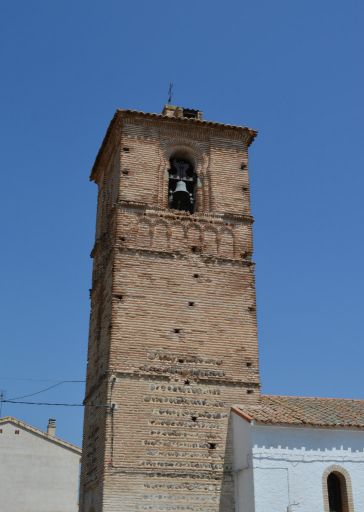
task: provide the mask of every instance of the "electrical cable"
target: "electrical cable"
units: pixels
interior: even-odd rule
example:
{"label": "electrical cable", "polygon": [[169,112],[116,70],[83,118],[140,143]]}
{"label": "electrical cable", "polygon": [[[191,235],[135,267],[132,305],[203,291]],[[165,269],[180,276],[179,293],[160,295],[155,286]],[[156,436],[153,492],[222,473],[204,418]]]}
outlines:
{"label": "electrical cable", "polygon": [[[0,376],[0,382],[5,380],[12,381],[18,381],[39,382],[43,382],[56,383],[60,381],[61,379],[45,379],[29,378],[8,377],[4,377]],[[85,380],[72,380],[62,379],[62,380],[62,381],[73,382],[85,382]]]}
{"label": "electrical cable", "polygon": [[[33,393],[21,396],[13,397],[12,397],[8,399],[9,401],[18,400],[25,398],[26,398],[40,394],[54,388],[66,383],[76,383],[83,382],[85,381],[67,380],[63,380],[53,385]],[[3,402],[6,400],[2,400]]]}
{"label": "electrical cable", "polygon": [[66,403],[59,403],[37,402],[19,401],[9,400],[2,400],[2,403],[23,404],[28,405],[49,406],[55,406],[76,407],[94,407],[111,408],[111,406],[106,404],[88,404]]}

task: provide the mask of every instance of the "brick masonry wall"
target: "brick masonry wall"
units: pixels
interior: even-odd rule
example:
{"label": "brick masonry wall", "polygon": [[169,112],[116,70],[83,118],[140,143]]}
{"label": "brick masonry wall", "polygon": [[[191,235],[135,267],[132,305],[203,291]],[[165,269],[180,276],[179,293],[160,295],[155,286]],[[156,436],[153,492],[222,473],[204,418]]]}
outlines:
{"label": "brick masonry wall", "polygon": [[[127,113],[116,118],[102,149],[94,177],[99,186],[99,194],[91,308],[86,403],[114,404],[113,408],[86,408],[85,418],[80,510],[84,512],[163,511],[232,512],[234,508],[233,476],[231,472],[230,405],[255,400],[259,393],[259,380],[254,271],[252,261],[252,220],[250,216],[247,162],[247,137],[244,131],[198,123]],[[169,158],[177,151],[189,156],[198,174],[197,212],[192,215],[167,209]]]}

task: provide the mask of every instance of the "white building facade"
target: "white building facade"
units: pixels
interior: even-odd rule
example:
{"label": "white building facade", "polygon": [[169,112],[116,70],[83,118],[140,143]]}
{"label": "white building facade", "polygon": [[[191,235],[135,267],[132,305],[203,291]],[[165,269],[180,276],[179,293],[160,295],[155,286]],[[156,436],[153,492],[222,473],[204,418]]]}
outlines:
{"label": "white building facade", "polygon": [[51,422],[48,428],[48,433],[39,430],[15,418],[6,417],[0,419],[0,510],[4,512],[77,512],[78,506],[79,468],[81,452],[80,448],[55,437],[55,425]]}
{"label": "white building facade", "polygon": [[233,407],[232,412],[233,446],[234,466],[236,497],[235,495],[236,512],[364,512],[364,401],[291,397],[275,397],[263,396],[260,405],[248,408]]}

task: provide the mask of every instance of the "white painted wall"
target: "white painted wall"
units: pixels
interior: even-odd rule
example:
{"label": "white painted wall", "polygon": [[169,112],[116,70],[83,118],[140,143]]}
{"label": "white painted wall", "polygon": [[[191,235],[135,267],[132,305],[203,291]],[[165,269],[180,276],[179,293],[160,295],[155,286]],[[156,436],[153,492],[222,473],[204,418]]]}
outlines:
{"label": "white painted wall", "polygon": [[[77,512],[78,506],[78,491],[80,455],[55,443],[11,423],[0,424],[2,431],[0,435],[0,510],[4,512]],[[19,430],[19,434],[15,435],[15,430]]]}
{"label": "white painted wall", "polygon": [[233,442],[233,468],[235,484],[235,500],[238,512],[255,512],[254,501],[254,488],[252,462],[252,430],[250,424],[235,414],[232,414]]}
{"label": "white painted wall", "polygon": [[[239,500],[237,504],[237,512],[324,512],[323,498],[322,475],[327,468],[335,464],[345,468],[351,476],[355,512],[364,512],[364,431],[298,427],[263,426],[251,425],[243,419],[233,414],[237,418],[233,419],[234,451],[234,459],[238,462],[250,451],[250,466],[248,472],[252,470],[253,476],[254,508],[251,508],[251,490],[247,492],[241,479],[237,479]],[[237,422],[246,423],[242,428]],[[250,433],[250,439],[246,432],[246,428]]]}

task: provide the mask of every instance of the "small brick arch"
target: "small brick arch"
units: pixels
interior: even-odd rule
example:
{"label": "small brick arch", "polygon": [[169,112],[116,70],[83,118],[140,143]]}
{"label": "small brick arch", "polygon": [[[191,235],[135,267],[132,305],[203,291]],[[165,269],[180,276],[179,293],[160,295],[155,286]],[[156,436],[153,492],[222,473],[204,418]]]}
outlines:
{"label": "small brick arch", "polygon": [[137,239],[137,245],[142,247],[143,248],[149,248],[151,245],[153,237],[153,227],[151,223],[147,220],[146,219],[142,219],[138,224]]}
{"label": "small brick arch", "polygon": [[212,256],[216,256],[217,254],[217,240],[218,234],[216,229],[212,227],[208,226],[203,231],[203,251],[208,255]]}
{"label": "small brick arch", "polygon": [[172,156],[177,153],[182,155],[189,159],[194,166],[197,174],[201,174],[201,166],[203,158],[202,153],[198,145],[186,140],[176,138],[165,145],[164,150],[164,157],[167,165],[169,165],[169,161]]}
{"label": "small brick arch", "polygon": [[200,247],[202,244],[202,231],[200,226],[195,224],[191,224],[187,229],[187,237],[188,243],[190,247],[195,246]]}
{"label": "small brick arch", "polygon": [[179,250],[186,245],[186,238],[187,238],[185,226],[180,222],[174,222],[173,221],[171,230],[172,232],[170,242],[172,250]]}
{"label": "small brick arch", "polygon": [[153,241],[153,247],[157,249],[167,250],[169,248],[170,234],[170,230],[169,226],[167,222],[163,220],[159,220],[155,222]]}
{"label": "small brick arch", "polygon": [[329,474],[333,473],[338,476],[342,484],[343,500],[344,498],[343,508],[343,512],[354,512],[354,508],[352,488],[351,480],[349,472],[344,468],[338,465],[330,465],[324,472],[322,476],[323,495],[324,507],[324,512],[330,512],[329,505],[328,486],[327,482]]}
{"label": "small brick arch", "polygon": [[234,234],[232,230],[228,228],[223,228],[219,234],[219,249],[218,247],[219,256],[231,259],[234,257]]}

